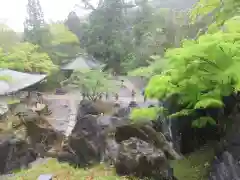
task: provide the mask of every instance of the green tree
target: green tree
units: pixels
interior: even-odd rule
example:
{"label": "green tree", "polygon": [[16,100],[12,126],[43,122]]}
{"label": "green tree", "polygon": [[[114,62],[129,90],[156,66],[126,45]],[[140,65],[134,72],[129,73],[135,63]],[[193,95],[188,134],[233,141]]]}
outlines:
{"label": "green tree", "polygon": [[203,23],[205,24],[204,28],[200,28],[199,32],[200,36],[202,33],[209,32],[213,32],[213,33],[217,31],[223,26],[226,21],[235,16],[239,14],[240,10],[240,1],[238,0],[211,0],[207,1],[203,0],[200,0],[199,2],[195,4],[194,8],[192,9],[190,13],[190,17],[192,21],[192,23]]}
{"label": "green tree", "polygon": [[[238,71],[240,64],[240,53],[239,28],[234,27],[239,25],[240,21],[236,17],[227,21],[224,26],[224,31],[219,31],[213,34],[206,34],[201,36],[196,40],[185,40],[181,48],[173,49],[169,49],[165,55],[166,60],[168,65],[166,71],[162,74],[153,76],[150,81],[146,89],[146,93],[148,97],[155,98],[163,100],[168,98],[175,94],[179,95],[178,100],[178,104],[181,104],[185,108],[171,116],[183,116],[188,114],[195,113],[197,109],[216,108],[223,108],[222,96],[227,96],[239,90],[240,86],[240,77]],[[192,123],[199,128],[209,123],[215,123],[215,121],[208,117],[202,117]]]}
{"label": "green tree", "polygon": [[63,23],[59,22],[60,23],[51,23],[49,26],[49,28],[51,36],[50,43],[47,47],[46,52],[48,52],[49,55],[55,64],[61,65],[76,57],[77,57],[78,54],[83,52],[84,51],[80,48],[80,44],[77,36],[70,31],[68,29]]}
{"label": "green tree", "polygon": [[0,24],[0,47],[4,50],[6,51],[10,49],[9,48],[19,42],[20,42],[20,36],[10,28],[6,25],[4,24]]}
{"label": "green tree", "polygon": [[154,75],[158,74],[164,71],[166,65],[164,63],[166,62],[159,56],[151,56],[151,59],[154,61],[149,62],[149,65],[148,66],[140,67],[128,72],[128,75],[131,76],[136,76],[150,78]]}
{"label": "green tree", "polygon": [[112,79],[110,75],[98,69],[94,69],[96,70],[79,70],[74,72],[68,80],[62,82],[63,87],[64,86],[68,85],[67,86],[71,88],[77,89],[81,92],[83,96],[85,96],[89,99],[94,101],[96,100],[105,93],[112,93],[117,91],[118,87],[120,87],[120,84],[118,84]]}
{"label": "green tree", "polygon": [[39,0],[28,0],[27,9],[27,17],[24,23],[24,40],[33,44],[39,45],[39,47],[44,47],[47,42],[48,42],[49,38],[49,32],[44,20],[44,16]]}
{"label": "green tree", "polygon": [[0,52],[0,59],[1,59],[0,63],[0,67],[13,69],[16,70],[24,72],[31,72],[46,73],[50,73],[53,68],[55,68],[50,58],[47,53],[44,53],[38,52],[39,46],[28,43],[19,43],[12,47],[9,51],[7,55],[1,51]]}

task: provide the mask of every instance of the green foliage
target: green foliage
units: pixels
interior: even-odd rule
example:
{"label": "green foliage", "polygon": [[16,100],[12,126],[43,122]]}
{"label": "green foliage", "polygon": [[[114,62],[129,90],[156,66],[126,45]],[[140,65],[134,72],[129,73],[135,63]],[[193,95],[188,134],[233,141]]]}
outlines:
{"label": "green foliage", "polygon": [[39,0],[28,0],[27,9],[27,17],[24,23],[24,40],[31,43],[40,46],[38,47],[43,47],[47,44],[49,43],[49,32],[47,27],[45,23],[44,16]]}
{"label": "green foliage", "polygon": [[57,89],[55,88],[60,88],[61,86],[61,82],[67,79],[64,74],[60,69],[54,69],[49,75],[48,77],[47,75],[46,81],[43,82],[37,87],[39,91],[43,92],[47,91],[46,92],[52,91]]}
{"label": "green foliage", "polygon": [[52,69],[56,68],[53,64],[48,54],[44,53],[38,52],[38,47],[39,46],[28,43],[18,43],[10,49],[7,55],[4,55],[4,53],[0,51],[0,59],[1,59],[0,63],[0,67],[12,69],[19,71],[26,72],[27,72],[50,73]]}
{"label": "green foliage", "polygon": [[87,19],[80,21],[74,12],[70,13],[66,22],[69,29],[77,35],[82,47],[90,54],[107,65],[106,68],[111,69],[118,73],[124,74],[139,67],[143,67],[148,65],[148,61],[152,55],[163,55],[166,49],[178,45],[185,33],[183,33],[182,22],[188,13],[178,13],[185,15],[184,18],[175,16],[176,11],[172,10],[163,11],[158,7],[153,7],[155,6],[153,1],[141,1],[131,2],[127,0],[104,0],[99,2],[99,5],[95,8],[91,8],[91,2],[85,0],[86,7],[90,7],[92,11]]}
{"label": "green foliage", "polygon": [[182,116],[186,116],[190,115],[194,112],[193,109],[184,109],[180,111],[167,116],[170,118],[174,118]]}
{"label": "green foliage", "polygon": [[151,59],[153,59],[153,61],[150,61],[149,64],[150,64],[149,66],[141,67],[140,67],[129,72],[128,73],[129,76],[140,76],[149,78],[156,74],[161,73],[163,70],[165,66],[164,62],[166,62],[159,56],[151,56]]}
{"label": "green foliage", "polygon": [[0,22],[0,46],[4,51],[9,50],[9,47],[10,49],[12,45],[14,45],[20,41],[20,39],[19,35],[7,26],[8,25],[2,24]]}
{"label": "green foliage", "polygon": [[128,75],[129,76],[138,76],[147,77],[151,77],[153,72],[153,71],[152,67],[148,66],[146,67],[141,67],[129,72]]}
{"label": "green foliage", "polygon": [[0,81],[11,81],[11,77],[7,76],[0,76]]}
{"label": "green foliage", "polygon": [[73,73],[68,80],[62,82],[63,86],[67,85],[69,87],[74,89],[78,89],[81,93],[85,94],[90,100],[95,100],[99,98],[102,94],[107,92],[109,93],[114,92],[118,91],[117,90],[120,86],[120,84],[117,84],[116,81],[112,80],[111,76],[108,74],[98,69],[93,69],[95,70],[82,70],[74,71]]}
{"label": "green foliage", "polygon": [[208,124],[212,125],[216,125],[216,122],[213,118],[206,116],[202,117],[201,117],[198,119],[193,121],[192,126],[197,128],[201,128],[206,126]]}
{"label": "green foliage", "polygon": [[71,60],[75,58],[79,53],[83,52],[81,48],[80,49],[80,44],[78,39],[77,36],[70,31],[68,29],[64,24],[59,22],[60,23],[53,23],[49,25],[50,36],[51,35],[49,44],[45,47],[46,50],[54,63],[55,64],[61,65],[67,63]]}
{"label": "green foliage", "polygon": [[198,22],[200,17],[201,18],[206,21],[208,21],[208,32],[214,32],[218,31],[225,22],[231,18],[239,14],[240,10],[240,1],[238,0],[210,0],[208,1],[204,0],[200,0],[194,7],[191,11],[190,13],[190,17],[193,23]]}
{"label": "green foliage", "polygon": [[200,109],[213,108],[222,108],[224,105],[222,101],[216,99],[210,98],[206,98],[208,99],[203,99],[199,101],[196,103],[194,108],[196,109]]}
{"label": "green foliage", "polygon": [[51,23],[49,27],[50,31],[52,40],[51,44],[53,45],[66,44],[79,44],[79,40],[78,40],[77,36],[70,31],[68,29],[64,24],[60,23],[53,23],[52,25]]}
{"label": "green foliage", "polygon": [[170,82],[171,78],[171,76],[167,75],[154,75],[150,80],[147,87],[146,86],[145,93],[148,98],[152,98],[161,99],[169,96],[175,93],[174,89],[175,91],[174,87],[176,87]]}
{"label": "green foliage", "polygon": [[155,120],[157,119],[159,112],[160,114],[161,109],[157,107],[154,107],[150,108],[134,108],[131,113],[130,115],[130,119],[134,122],[139,122],[140,120],[140,122],[144,121]]}
{"label": "green foliage", "polygon": [[[218,108],[223,107],[222,97],[227,96],[240,89],[240,76],[239,72],[240,64],[240,34],[237,28],[232,29],[230,25],[228,29],[223,32],[219,31],[213,34],[208,34],[200,36],[197,40],[193,41],[193,40],[184,41],[181,48],[169,49],[164,56],[168,63],[167,70],[163,73],[152,77],[145,91],[147,96],[151,98],[165,99],[175,94],[179,95],[178,103],[185,107],[181,113],[176,113],[181,116],[183,112],[187,112],[192,109],[207,108],[211,107]],[[213,121],[205,118],[203,118],[196,122],[202,121],[199,123],[195,123],[199,126],[205,125],[208,121],[213,124]]]}

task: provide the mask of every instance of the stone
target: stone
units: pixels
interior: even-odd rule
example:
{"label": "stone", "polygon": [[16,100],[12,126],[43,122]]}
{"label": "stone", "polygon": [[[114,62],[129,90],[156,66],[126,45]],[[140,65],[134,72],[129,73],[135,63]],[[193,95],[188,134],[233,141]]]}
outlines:
{"label": "stone", "polygon": [[120,143],[125,140],[127,140],[132,137],[135,137],[142,140],[152,144],[153,145],[157,148],[162,149],[165,154],[171,159],[180,159],[182,158],[180,154],[176,152],[171,142],[169,142],[161,132],[157,132],[149,123],[145,123],[140,125],[132,124],[127,125],[118,127],[116,128],[115,137],[116,141],[119,143]]}
{"label": "stone", "polygon": [[128,106],[128,107],[133,108],[138,107],[138,103],[137,105],[136,101],[131,101]]}
{"label": "stone", "polygon": [[88,114],[95,115],[106,114],[111,115],[115,113],[115,111],[120,107],[113,102],[109,102],[100,100],[93,101],[87,100],[82,100],[79,105],[78,112],[78,116],[83,116]]}
{"label": "stone", "polygon": [[120,144],[118,157],[117,158],[115,166],[117,174],[122,175],[131,175],[136,176],[142,178],[147,177],[149,178],[154,177],[160,179],[173,179],[172,175],[169,172],[170,166],[168,161],[163,151],[154,147],[153,145],[137,138],[133,137],[130,138],[130,139],[122,141]]}
{"label": "stone", "polygon": [[23,140],[15,139],[14,135],[8,134],[1,134],[0,141],[1,139],[0,146],[0,172],[1,174],[6,173],[12,172],[14,170],[28,167],[28,165],[36,159],[37,155],[34,150],[30,148],[28,144]]}
{"label": "stone", "polygon": [[51,174],[43,174],[39,176],[37,180],[52,180],[53,179],[53,175]]}
{"label": "stone", "polygon": [[112,115],[114,116],[124,118],[122,117],[127,118],[128,118],[130,114],[131,110],[129,107],[122,107],[124,108],[120,108]]}
{"label": "stone", "polygon": [[240,117],[239,112],[231,121],[232,125],[230,127],[226,132],[226,136],[220,141],[216,147],[215,152],[215,158],[212,163],[210,171],[209,180],[240,180],[240,139],[239,141],[240,136],[239,127],[240,127],[239,118]]}
{"label": "stone", "polygon": [[101,134],[101,129],[97,122],[97,117],[96,117],[92,115],[87,115],[79,119],[77,119],[77,123],[73,129],[71,134],[68,139],[70,148],[71,148],[81,160],[82,161],[78,163],[85,164],[90,164],[101,160],[100,155],[104,148],[104,136],[105,135]]}

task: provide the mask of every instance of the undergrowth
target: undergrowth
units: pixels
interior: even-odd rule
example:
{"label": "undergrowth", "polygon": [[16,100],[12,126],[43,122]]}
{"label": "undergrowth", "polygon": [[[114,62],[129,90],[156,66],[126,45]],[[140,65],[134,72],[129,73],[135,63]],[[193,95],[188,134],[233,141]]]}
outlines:
{"label": "undergrowth", "polygon": [[[54,176],[53,180],[135,180],[138,178],[121,177],[117,176],[112,168],[107,168],[103,165],[99,165],[88,169],[81,169],[75,168],[71,166],[66,163],[60,163],[54,159],[50,159],[46,163],[38,165],[26,170],[22,170],[16,173],[14,177],[9,180],[30,180],[37,179],[39,175],[44,174],[51,174]],[[207,179],[209,164],[213,157],[213,151],[211,147],[205,147],[193,153],[181,160],[171,162],[174,169],[174,173],[178,180],[205,180]]]}

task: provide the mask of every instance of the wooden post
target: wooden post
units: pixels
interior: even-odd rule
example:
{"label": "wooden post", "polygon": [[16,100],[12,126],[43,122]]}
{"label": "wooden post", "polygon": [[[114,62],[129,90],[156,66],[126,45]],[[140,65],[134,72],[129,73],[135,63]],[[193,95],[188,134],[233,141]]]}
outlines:
{"label": "wooden post", "polygon": [[136,100],[135,99],[136,92],[133,90],[132,91],[132,95],[131,93],[132,97],[132,101]]}
{"label": "wooden post", "polygon": [[115,96],[115,100],[118,101],[119,97],[118,93],[116,93]]}
{"label": "wooden post", "polygon": [[106,91],[105,97],[107,101],[108,99],[108,93]]}

